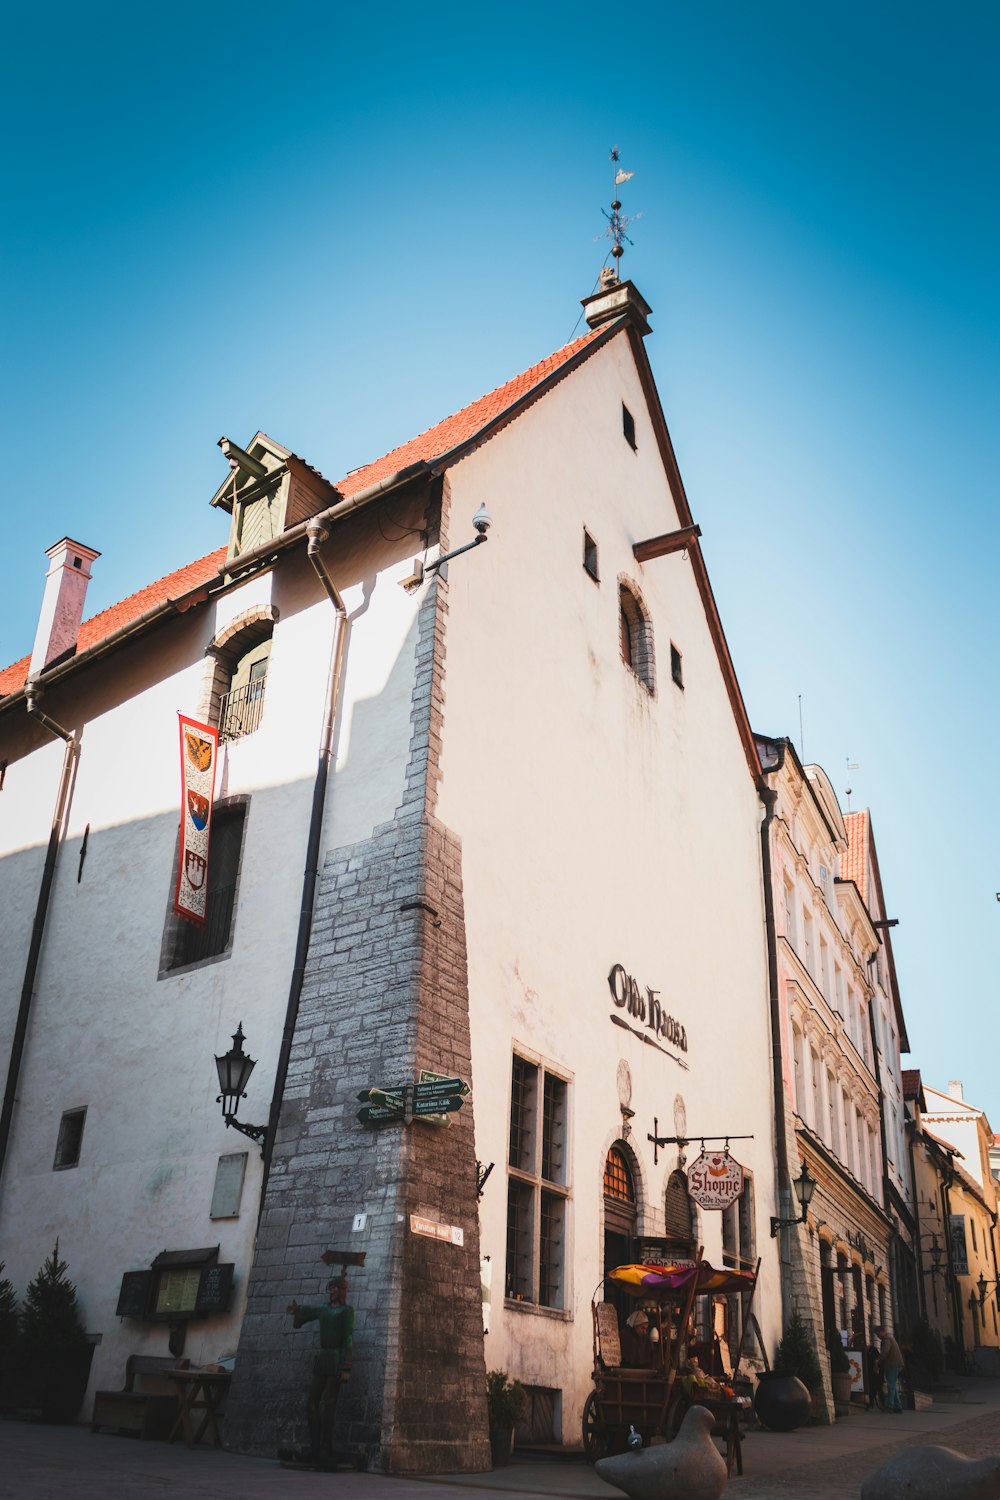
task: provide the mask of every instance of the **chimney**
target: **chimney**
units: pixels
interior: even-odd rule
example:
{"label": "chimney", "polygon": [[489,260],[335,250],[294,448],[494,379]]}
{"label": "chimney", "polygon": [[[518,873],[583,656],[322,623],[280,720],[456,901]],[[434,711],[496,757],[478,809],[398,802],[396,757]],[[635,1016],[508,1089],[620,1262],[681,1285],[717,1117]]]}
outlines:
{"label": "chimney", "polygon": [[949,1097],[960,1102],[964,1102],[963,1085],[962,1080],[951,1080],[948,1084],[948,1093]]}
{"label": "chimney", "polygon": [[101,554],[68,538],[64,538],[45,552],[50,561],[28,676],[35,676],[56,661],[75,652],[90,572],[90,565]]}
{"label": "chimney", "polygon": [[601,276],[601,289],[596,293],[582,300],[588,327],[594,329],[615,318],[626,316],[644,338],[650,331],[648,319],[652,311],[631,281],[619,281],[613,274]]}

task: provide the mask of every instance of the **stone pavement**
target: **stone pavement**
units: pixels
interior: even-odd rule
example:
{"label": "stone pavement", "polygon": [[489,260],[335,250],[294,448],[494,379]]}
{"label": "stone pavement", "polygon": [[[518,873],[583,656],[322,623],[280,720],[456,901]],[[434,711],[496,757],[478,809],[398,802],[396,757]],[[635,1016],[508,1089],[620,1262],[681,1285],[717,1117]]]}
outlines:
{"label": "stone pavement", "polygon": [[[285,1471],[272,1460],[247,1458],[211,1449],[194,1449],[91,1433],[85,1427],[49,1428],[12,1421],[0,1421],[0,1500],[222,1500],[438,1500],[490,1500],[490,1496],[516,1495],[530,1500],[620,1500],[620,1492],[606,1485],[583,1461],[515,1459],[509,1467],[478,1475],[403,1478],[343,1472],[329,1475]],[[905,1444],[940,1443],[976,1457],[1000,1452],[1000,1382],[964,1379],[951,1397],[939,1399],[929,1411],[898,1414],[858,1412],[833,1427],[804,1429],[792,1434],[772,1434],[751,1428],[744,1442],[745,1476],[732,1478],[725,1500],[857,1500],[862,1479]]]}

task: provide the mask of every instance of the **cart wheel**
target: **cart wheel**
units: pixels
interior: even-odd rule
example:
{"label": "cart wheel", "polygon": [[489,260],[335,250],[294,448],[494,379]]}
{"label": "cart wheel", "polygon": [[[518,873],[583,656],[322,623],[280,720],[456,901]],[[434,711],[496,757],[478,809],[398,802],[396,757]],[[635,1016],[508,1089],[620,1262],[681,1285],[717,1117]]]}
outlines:
{"label": "cart wheel", "polygon": [[585,1460],[590,1464],[607,1455],[608,1445],[606,1430],[599,1416],[597,1392],[593,1391],[587,1397],[583,1411],[582,1424],[582,1437]]}
{"label": "cart wheel", "polygon": [[693,1404],[685,1393],[681,1390],[673,1399],[667,1414],[665,1435],[668,1442],[672,1442],[676,1437],[687,1413]]}

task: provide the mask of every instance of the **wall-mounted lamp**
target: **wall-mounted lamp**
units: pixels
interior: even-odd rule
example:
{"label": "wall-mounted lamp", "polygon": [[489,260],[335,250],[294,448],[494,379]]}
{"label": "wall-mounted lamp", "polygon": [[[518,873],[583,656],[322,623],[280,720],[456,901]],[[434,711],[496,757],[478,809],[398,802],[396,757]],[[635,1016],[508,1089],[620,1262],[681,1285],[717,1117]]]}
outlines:
{"label": "wall-mounted lamp", "polygon": [[439,557],[427,565],[425,571],[429,573],[439,570],[441,566],[453,558],[478,546],[488,540],[488,533],[492,525],[492,518],[485,505],[481,504],[471,520],[477,534],[472,541]]}
{"label": "wall-mounted lamp", "polygon": [[800,1217],[792,1219],[783,1219],[772,1216],[770,1221],[771,1227],[771,1237],[775,1237],[780,1229],[806,1222],[808,1208],[817,1186],[817,1181],[810,1176],[804,1159],[801,1164],[801,1173],[792,1183],[796,1196],[801,1208]]}
{"label": "wall-mounted lamp", "polygon": [[257,1062],[243,1051],[244,1036],[241,1022],[232,1038],[234,1044],[227,1053],[215,1058],[221,1092],[216,1101],[221,1103],[223,1116],[226,1126],[234,1128],[260,1144],[262,1157],[269,1127],[265,1125],[252,1125],[239,1121],[236,1117],[239,1101],[246,1097],[246,1087]]}
{"label": "wall-mounted lamp", "polygon": [[[995,1279],[987,1280],[981,1272],[977,1284],[980,1311],[984,1308],[987,1294],[989,1287],[1000,1288],[1000,1283]],[[995,1289],[994,1295],[999,1295]]]}

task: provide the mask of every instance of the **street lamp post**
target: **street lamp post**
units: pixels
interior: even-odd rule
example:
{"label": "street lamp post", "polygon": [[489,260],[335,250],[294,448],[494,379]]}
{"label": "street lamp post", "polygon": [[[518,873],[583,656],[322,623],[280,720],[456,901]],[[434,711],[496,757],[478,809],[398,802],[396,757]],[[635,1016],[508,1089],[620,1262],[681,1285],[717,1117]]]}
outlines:
{"label": "street lamp post", "polygon": [[786,1219],[772,1216],[770,1221],[771,1227],[771,1237],[775,1237],[781,1229],[806,1222],[808,1209],[817,1186],[817,1181],[809,1175],[806,1162],[802,1160],[800,1175],[792,1181],[792,1185],[802,1213],[796,1218]]}
{"label": "street lamp post", "polygon": [[246,1097],[246,1088],[256,1063],[243,1049],[244,1035],[241,1022],[232,1038],[233,1045],[228,1052],[215,1058],[221,1092],[216,1101],[222,1105],[223,1118],[227,1127],[232,1127],[260,1144],[263,1157],[269,1127],[265,1125],[252,1125],[236,1119],[239,1101]]}

